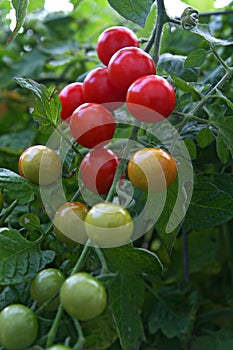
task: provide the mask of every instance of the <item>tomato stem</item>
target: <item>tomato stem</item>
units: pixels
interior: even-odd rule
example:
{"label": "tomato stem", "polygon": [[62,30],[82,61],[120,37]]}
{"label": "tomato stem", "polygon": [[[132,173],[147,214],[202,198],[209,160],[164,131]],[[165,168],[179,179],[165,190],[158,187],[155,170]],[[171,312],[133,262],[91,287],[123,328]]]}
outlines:
{"label": "tomato stem", "polygon": [[48,333],[47,339],[46,348],[50,347],[52,345],[54,340],[56,336],[57,330],[59,326],[60,321],[63,313],[63,308],[61,304],[60,304],[57,311],[53,324],[51,328]]}
{"label": "tomato stem", "polygon": [[84,247],[80,256],[71,272],[70,276],[74,275],[76,273],[81,270],[81,269],[85,263],[86,260],[92,248],[89,244],[90,244],[90,240],[89,238]]}
{"label": "tomato stem", "polygon": [[78,334],[78,340],[76,344],[74,345],[73,350],[82,350],[84,345],[85,339],[83,335],[82,327],[81,326],[78,320],[74,318],[72,318],[76,329]]}
{"label": "tomato stem", "polygon": [[12,205],[9,205],[6,209],[4,213],[0,219],[0,227],[3,226],[4,223],[7,218],[12,212],[14,210],[18,203],[18,200],[15,200],[15,201],[10,204]]}

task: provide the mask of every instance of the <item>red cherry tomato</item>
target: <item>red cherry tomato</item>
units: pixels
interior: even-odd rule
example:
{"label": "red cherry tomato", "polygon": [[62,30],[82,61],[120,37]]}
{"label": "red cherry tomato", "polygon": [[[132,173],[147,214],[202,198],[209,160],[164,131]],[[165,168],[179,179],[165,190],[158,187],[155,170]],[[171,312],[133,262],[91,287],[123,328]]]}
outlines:
{"label": "red cherry tomato", "polygon": [[111,113],[102,105],[94,103],[85,103],[77,108],[74,112],[71,117],[70,124],[70,129],[73,136],[82,146],[89,148],[93,148],[99,145],[101,147],[106,144],[112,139],[115,129],[115,122],[113,117]]}
{"label": "red cherry tomato", "polygon": [[89,73],[86,77],[83,83],[83,94],[86,101],[94,102],[102,104],[107,108],[112,111],[120,107],[125,100],[125,92],[113,86],[108,77],[108,72],[107,68],[96,68]]}
{"label": "red cherry tomato", "polygon": [[127,93],[126,102],[128,109],[133,116],[141,121],[146,122],[156,122],[160,121],[169,116],[174,109],[176,102],[176,97],[175,92],[171,84],[167,80],[162,77],[155,75],[149,75],[147,76],[143,76],[137,79],[129,88]]}
{"label": "red cherry tomato", "polygon": [[74,82],[65,86],[60,92],[59,95],[60,100],[62,105],[61,116],[62,119],[67,121],[67,119],[71,116],[73,112],[77,107],[85,102],[83,95],[83,84],[78,82]]}
{"label": "red cherry tomato", "polygon": [[84,158],[81,163],[80,168],[83,184],[90,190],[95,193],[103,194],[107,194],[112,184],[116,170],[120,160],[114,152],[110,150],[103,148],[96,148],[89,152]]}
{"label": "red cherry tomato", "polygon": [[133,82],[138,78],[145,75],[156,74],[156,67],[154,62],[150,55],[141,49],[136,47],[126,47],[121,49],[114,54],[110,60],[108,67],[109,78],[111,83],[115,86],[121,89],[126,91]]}
{"label": "red cherry tomato", "polygon": [[133,31],[127,28],[118,26],[114,26],[107,29],[101,33],[98,39],[97,46],[97,53],[99,58],[103,64],[108,65],[110,59],[115,52],[124,47],[132,46],[139,47],[139,44],[137,36],[135,35]]}

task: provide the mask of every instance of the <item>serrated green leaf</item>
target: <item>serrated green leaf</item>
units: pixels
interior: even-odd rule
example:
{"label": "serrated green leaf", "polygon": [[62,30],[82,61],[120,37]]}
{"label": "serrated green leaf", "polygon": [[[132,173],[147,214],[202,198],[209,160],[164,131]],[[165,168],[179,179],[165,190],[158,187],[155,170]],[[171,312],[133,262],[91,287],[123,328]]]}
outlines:
{"label": "serrated green leaf", "polygon": [[29,290],[30,286],[28,283],[22,283],[24,284],[20,284],[10,285],[6,286],[0,295],[0,310],[1,310],[7,306],[12,304],[19,303],[26,305],[30,296]]}
{"label": "serrated green leaf", "polygon": [[184,80],[176,76],[173,77],[173,78],[175,85],[177,88],[182,90],[187,93],[191,93],[194,101],[196,101],[200,99],[200,92],[195,87],[192,83],[187,82]]}
{"label": "serrated green leaf", "polygon": [[14,9],[15,9],[16,15],[16,25],[13,31],[7,40],[5,47],[6,47],[15,39],[19,32],[24,22],[26,16],[28,4],[28,0],[12,0],[12,4]]}
{"label": "serrated green leaf", "polygon": [[5,190],[4,191],[9,195],[10,198],[18,200],[19,204],[25,204],[30,202],[34,200],[35,196],[39,194],[39,190],[38,186],[32,184],[27,180],[12,171],[8,170],[9,169],[0,168],[0,188]]}
{"label": "serrated green leaf", "polygon": [[163,267],[157,255],[147,250],[138,248],[134,248],[129,246],[122,246],[122,247],[103,249],[103,252],[109,267],[111,271],[127,274],[140,274],[141,272],[149,274],[152,274],[159,279],[160,279],[162,275],[162,271]]}
{"label": "serrated green leaf", "polygon": [[56,88],[52,86],[48,88],[42,84],[37,83],[31,79],[15,78],[16,81],[20,86],[29,90],[33,93],[35,101],[34,105],[34,109],[32,115],[34,120],[39,123],[40,128],[41,132],[46,133],[51,133],[54,129],[58,127],[58,123],[60,118],[61,107],[61,103],[57,93]]}
{"label": "serrated green leaf", "polygon": [[34,243],[27,240],[16,230],[10,230],[0,234],[0,284],[13,284],[22,283],[35,276],[35,274],[47,264],[53,261],[55,256],[55,252],[47,250],[45,251],[41,251],[38,243]]}
{"label": "serrated green leaf", "polygon": [[207,335],[203,335],[199,337],[194,339],[192,349],[195,350],[205,350],[209,349],[214,350],[232,350],[233,346],[233,331],[229,329],[221,329],[213,332],[209,330]]}
{"label": "serrated green leaf", "polygon": [[220,46],[226,46],[233,45],[233,41],[219,39],[214,37],[211,32],[210,27],[206,24],[199,24],[191,30],[191,32],[207,41],[209,45],[213,47]]}
{"label": "serrated green leaf", "polygon": [[115,278],[114,278],[108,290],[109,300],[109,304],[112,311],[114,320],[122,348],[122,349],[126,350],[139,349],[142,340],[144,340],[144,333],[143,326],[140,314],[141,310],[144,300],[144,282],[140,276],[134,275],[130,275],[120,274]]}
{"label": "serrated green leaf", "polygon": [[200,67],[205,61],[208,54],[208,53],[206,50],[202,49],[198,49],[193,51],[187,56],[187,57],[185,60],[185,66],[186,68],[191,67]]}
{"label": "serrated green leaf", "polygon": [[219,158],[222,162],[224,164],[226,164],[228,162],[229,158],[229,152],[223,136],[223,135],[219,133],[217,137],[216,144],[216,146],[217,154]]}
{"label": "serrated green leaf", "polygon": [[132,1],[118,0],[108,0],[108,3],[123,17],[136,23],[142,27],[144,27],[146,20],[151,8],[151,6],[154,1],[152,0],[136,0]]}
{"label": "serrated green leaf", "polygon": [[206,147],[212,143],[214,139],[214,136],[211,130],[207,127],[203,128],[198,132],[196,139],[198,143],[198,144],[201,148],[205,148]]}
{"label": "serrated green leaf", "polygon": [[185,64],[186,56],[170,54],[171,53],[165,53],[160,56],[159,64],[161,67],[163,69],[172,76],[177,76],[182,79],[186,81],[196,81],[198,77],[199,71],[197,68],[193,67],[185,67]]}
{"label": "serrated green leaf", "polygon": [[166,337],[170,338],[175,337],[180,337],[184,335],[194,323],[194,314],[196,310],[197,306],[198,297],[196,292],[188,293],[184,289],[184,291],[179,290],[176,285],[172,285],[168,286],[164,286],[155,291],[153,295],[153,300],[151,296],[151,310],[149,320],[149,329],[151,334],[155,333],[160,329]]}
{"label": "serrated green leaf", "polygon": [[190,156],[191,159],[193,160],[197,158],[197,151],[195,142],[191,139],[185,139],[184,141],[187,148],[189,152]]}
{"label": "serrated green leaf", "polygon": [[219,190],[216,186],[210,183],[203,181],[199,181],[194,187],[193,195],[191,201],[184,223],[184,227],[187,231],[192,230],[201,230],[205,228],[217,226],[232,219],[233,217],[233,202],[232,197],[228,194],[224,192]]}

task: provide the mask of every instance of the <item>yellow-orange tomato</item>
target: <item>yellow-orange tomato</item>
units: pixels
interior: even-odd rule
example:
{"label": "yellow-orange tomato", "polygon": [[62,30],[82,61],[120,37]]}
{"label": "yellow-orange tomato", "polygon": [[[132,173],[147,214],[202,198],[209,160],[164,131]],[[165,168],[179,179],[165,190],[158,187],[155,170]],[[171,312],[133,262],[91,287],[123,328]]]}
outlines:
{"label": "yellow-orange tomato", "polygon": [[174,181],[177,175],[177,167],[176,163],[174,159],[169,153],[164,150],[160,148],[143,148],[134,153],[130,159],[128,165],[128,176],[133,185],[139,189],[145,192],[159,192],[164,190],[171,185]]}

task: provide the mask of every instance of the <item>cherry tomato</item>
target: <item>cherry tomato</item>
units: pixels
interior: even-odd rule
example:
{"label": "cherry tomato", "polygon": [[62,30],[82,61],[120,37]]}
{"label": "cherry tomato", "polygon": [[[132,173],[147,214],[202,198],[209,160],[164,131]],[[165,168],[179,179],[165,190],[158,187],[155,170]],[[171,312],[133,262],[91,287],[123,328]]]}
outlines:
{"label": "cherry tomato", "polygon": [[107,302],[107,296],[105,288],[103,284],[98,280],[89,274],[84,272],[80,272],[73,275],[67,278],[63,284],[60,291],[60,297],[61,303],[64,308],[68,314],[82,321],[86,321],[94,318],[100,315],[104,310],[106,306]]}
{"label": "cherry tomato", "polygon": [[89,148],[93,148],[97,146],[103,146],[109,142],[112,138],[114,134],[115,130],[115,123],[114,119],[112,115],[103,105],[95,103],[85,103],[77,108],[73,113],[71,117],[70,124],[70,129],[73,136],[82,146]]}
{"label": "cherry tomato", "polygon": [[122,105],[125,100],[125,92],[119,89],[112,85],[109,79],[108,72],[107,68],[96,68],[89,73],[84,80],[83,85],[83,94],[86,100],[87,101],[99,103],[104,105],[108,110],[112,111],[118,108]]}
{"label": "cherry tomato", "polygon": [[146,192],[156,192],[163,191],[173,183],[177,175],[177,168],[176,163],[174,159],[169,153],[164,150],[160,148],[143,148],[133,154],[129,161],[128,166],[128,176],[133,185],[139,189]]}
{"label": "cherry tomato", "polygon": [[147,75],[156,74],[156,67],[154,62],[150,55],[141,49],[136,47],[125,47],[116,52],[109,61],[108,70],[109,75],[109,79],[112,84],[120,89],[127,91],[130,85],[138,78],[142,76]]}
{"label": "cherry tomato", "polygon": [[121,206],[113,203],[103,202],[95,205],[91,208],[85,220],[86,231],[89,238],[100,247],[105,248],[119,246],[129,243],[131,235],[132,235],[134,226],[131,216],[127,210]]}
{"label": "cherry tomato", "polygon": [[139,47],[139,44],[137,36],[135,35],[133,31],[127,28],[118,26],[114,26],[107,29],[101,33],[98,39],[97,46],[97,53],[99,58],[103,64],[107,66],[110,60],[110,59],[115,52],[124,47],[132,46]]}
{"label": "cherry tomato", "polygon": [[67,119],[71,116],[73,112],[77,107],[85,102],[85,100],[83,94],[83,84],[79,82],[75,82],[67,85],[60,91],[59,96],[62,105],[61,116],[62,119],[68,121]]}
{"label": "cherry tomato", "polygon": [[[65,279],[65,277],[61,271],[55,268],[49,268],[41,271],[34,277],[31,283],[30,288],[30,293],[33,300],[36,301],[38,306],[42,305],[55,295],[60,289],[61,286]],[[46,306],[46,310],[55,311],[59,305],[59,297],[58,296]]]}
{"label": "cherry tomato", "polygon": [[46,146],[40,145],[36,145],[28,148],[22,153],[19,159],[18,164],[19,171],[20,175],[24,177],[31,182],[35,184],[44,185],[48,185],[56,181],[60,177],[62,168],[61,165],[61,161],[59,157],[55,151]]}
{"label": "cherry tomato", "polygon": [[56,235],[62,242],[73,245],[77,245],[79,243],[83,244],[86,242],[87,238],[84,221],[89,209],[85,204],[78,202],[68,202],[64,204],[56,211],[53,222],[54,226],[54,231]]}
{"label": "cherry tomato", "polygon": [[95,193],[103,194],[107,194],[112,184],[116,170],[120,160],[114,152],[110,150],[103,148],[94,149],[87,154],[82,161],[80,167],[81,174],[84,185],[90,190]]}
{"label": "cherry tomato", "polygon": [[155,75],[150,75],[146,76],[142,76],[132,83],[127,92],[126,102],[128,109],[133,116],[141,121],[146,122],[157,122],[161,121],[169,116],[174,109],[176,102],[176,97],[175,92],[171,84],[167,80],[162,77]]}
{"label": "cherry tomato", "polygon": [[7,350],[24,350],[34,343],[37,337],[38,333],[38,322],[35,314],[32,310],[25,306],[20,304],[13,304],[1,310],[0,317],[0,344]]}

